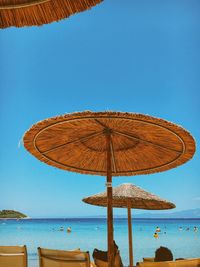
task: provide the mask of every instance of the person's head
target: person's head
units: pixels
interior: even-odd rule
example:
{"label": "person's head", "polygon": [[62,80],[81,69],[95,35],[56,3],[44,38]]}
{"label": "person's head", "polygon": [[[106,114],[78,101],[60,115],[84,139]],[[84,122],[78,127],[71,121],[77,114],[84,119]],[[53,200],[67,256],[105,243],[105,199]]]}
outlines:
{"label": "person's head", "polygon": [[155,253],[155,262],[166,261],[171,261],[173,260],[173,256],[172,252],[168,249],[169,248],[163,247],[162,246],[156,250]]}

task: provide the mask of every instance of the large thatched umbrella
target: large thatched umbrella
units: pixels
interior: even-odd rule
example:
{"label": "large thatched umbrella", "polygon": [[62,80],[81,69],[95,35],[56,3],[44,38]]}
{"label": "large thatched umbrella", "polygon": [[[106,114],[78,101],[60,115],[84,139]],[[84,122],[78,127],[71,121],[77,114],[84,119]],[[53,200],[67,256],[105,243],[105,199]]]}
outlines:
{"label": "large thatched umbrella", "polygon": [[86,10],[94,6],[104,0],[0,0],[0,28],[4,28],[12,26],[20,27],[46,24],[66,18],[73,14]]}
{"label": "large thatched umbrella", "polygon": [[107,187],[108,203],[107,207],[108,219],[108,251],[109,267],[112,267],[113,257],[113,225],[112,202],[112,176],[129,175],[146,174],[164,171],[178,166],[186,162],[191,159],[195,151],[195,142],[192,136],[185,130],[181,127],[167,121],[149,116],[140,114],[116,112],[94,112],[86,111],[64,115],[44,120],[34,125],[26,132],[23,140],[25,148],[32,154],[40,160],[50,165],[66,170],[87,174],[93,174],[107,176]]}
{"label": "large thatched umbrella", "polygon": [[[128,221],[129,243],[129,251],[130,267],[133,267],[134,264],[133,261],[132,230],[131,208],[138,209],[155,210],[159,210],[172,209],[176,207],[175,204],[163,199],[132,184],[123,184],[114,188],[113,189],[113,196],[112,203],[113,207],[120,208],[127,208],[128,216]],[[86,203],[98,206],[102,206],[106,207],[108,202],[107,197],[107,192],[96,194],[85,198],[82,200]]]}

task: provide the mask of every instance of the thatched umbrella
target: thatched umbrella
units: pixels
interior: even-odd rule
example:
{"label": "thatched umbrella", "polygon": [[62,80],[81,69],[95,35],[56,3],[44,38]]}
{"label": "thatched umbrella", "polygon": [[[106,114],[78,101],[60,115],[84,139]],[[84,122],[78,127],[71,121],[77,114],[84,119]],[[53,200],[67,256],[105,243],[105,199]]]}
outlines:
{"label": "thatched umbrella", "polygon": [[14,26],[18,27],[29,26],[46,24],[66,18],[73,14],[86,10],[94,6],[104,0],[0,0],[0,28],[4,28]]}
{"label": "thatched umbrella", "polygon": [[[129,244],[129,253],[130,267],[133,267],[134,264],[133,259],[132,233],[132,231],[131,208],[138,209],[155,210],[159,210],[172,209],[176,207],[175,204],[163,199],[132,184],[123,184],[114,188],[113,189],[113,196],[112,203],[113,207],[120,208],[127,208],[128,216],[128,222]],[[107,195],[107,192],[96,194],[85,198],[82,200],[86,203],[98,206],[102,206],[106,207],[108,202]]]}
{"label": "thatched umbrella", "polygon": [[140,114],[116,112],[96,112],[86,111],[64,115],[44,120],[34,125],[26,132],[23,140],[25,148],[32,154],[40,160],[50,165],[66,170],[87,174],[91,174],[107,176],[107,187],[108,203],[107,207],[108,219],[108,251],[109,267],[112,267],[113,257],[113,225],[112,202],[112,176],[129,175],[146,174],[164,171],[178,166],[186,162],[191,159],[195,151],[195,142],[192,136],[185,130],[181,127],[167,121],[149,116]]}

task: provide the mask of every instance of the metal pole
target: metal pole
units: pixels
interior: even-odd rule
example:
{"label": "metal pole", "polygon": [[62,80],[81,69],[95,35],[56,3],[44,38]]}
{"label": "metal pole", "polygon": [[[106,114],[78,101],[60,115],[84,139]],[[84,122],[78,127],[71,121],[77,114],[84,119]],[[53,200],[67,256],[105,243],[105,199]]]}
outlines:
{"label": "metal pole", "polygon": [[114,252],[113,233],[113,217],[112,198],[112,175],[111,156],[111,134],[109,130],[106,133],[107,153],[107,196],[107,202],[108,200],[107,207],[107,231],[108,237],[107,235],[108,247],[108,267],[113,267],[114,265]]}
{"label": "metal pole", "polygon": [[127,209],[128,213],[128,225],[129,241],[129,253],[130,267],[133,267],[133,253],[132,238],[132,228],[131,213],[131,208],[129,204],[128,205]]}

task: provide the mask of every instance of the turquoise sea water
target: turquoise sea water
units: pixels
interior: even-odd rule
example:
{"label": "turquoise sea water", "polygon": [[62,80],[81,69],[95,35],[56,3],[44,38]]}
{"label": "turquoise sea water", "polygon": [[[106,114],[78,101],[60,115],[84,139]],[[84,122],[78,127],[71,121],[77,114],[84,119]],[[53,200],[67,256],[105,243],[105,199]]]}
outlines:
{"label": "turquoise sea water", "polygon": [[[39,219],[11,220],[0,220],[0,245],[21,245],[26,244],[28,251],[29,267],[38,267],[37,252],[37,247],[42,247],[56,249],[62,249],[67,250],[79,248],[90,252],[91,258],[94,247],[102,250],[106,250],[107,244],[107,234],[106,219],[100,218],[71,218],[69,219]],[[135,262],[142,260],[142,257],[150,257],[154,256],[154,251],[160,246],[165,246],[171,249],[175,258],[184,257],[200,257],[200,219],[134,219],[133,224],[133,238],[134,258]],[[115,236],[115,241],[119,247],[124,265],[128,267],[128,237],[127,220],[119,218],[114,220]],[[161,232],[158,239],[154,239],[153,235],[157,226],[161,227]],[[69,234],[66,230],[70,226],[73,231]],[[194,226],[199,228],[198,232],[193,231]],[[60,227],[64,227],[64,231],[60,231]],[[182,230],[178,229],[182,226]]]}

